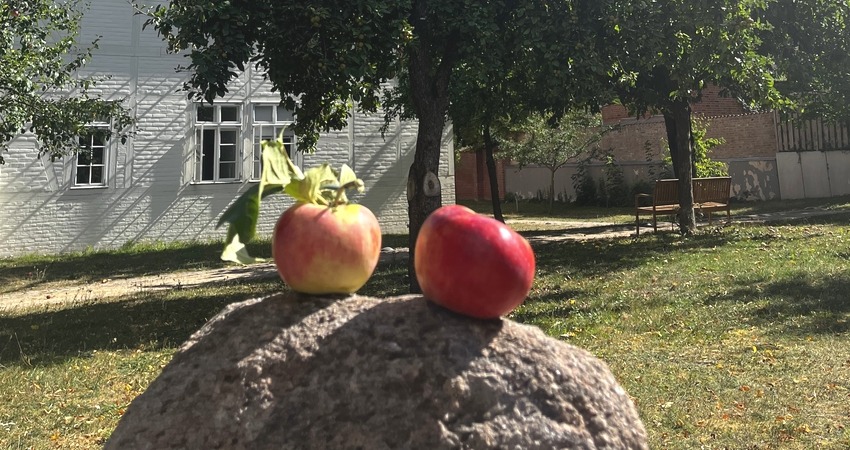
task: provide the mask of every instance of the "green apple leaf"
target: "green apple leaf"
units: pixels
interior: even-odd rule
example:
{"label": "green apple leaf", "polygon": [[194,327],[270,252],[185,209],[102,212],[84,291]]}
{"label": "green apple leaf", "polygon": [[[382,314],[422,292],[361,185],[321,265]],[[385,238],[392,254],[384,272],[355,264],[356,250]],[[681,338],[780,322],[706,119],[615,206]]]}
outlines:
{"label": "green apple leaf", "polygon": [[339,187],[336,195],[335,204],[341,204],[348,203],[348,200],[345,194],[345,189],[355,189],[359,192],[363,192],[365,188],[362,180],[357,178],[354,172],[347,164],[343,164],[340,170],[339,179]]}
{"label": "green apple leaf", "polygon": [[227,240],[229,242],[225,247],[221,255],[222,260],[246,265],[265,261],[265,259],[254,257],[249,254],[245,245],[240,241],[238,233],[234,232],[233,236],[229,236]]}
{"label": "green apple leaf", "polygon": [[329,164],[325,163],[318,167],[308,169],[301,180],[294,180],[286,186],[285,192],[300,202],[324,205],[330,205],[331,201],[324,195],[323,191],[328,190],[330,186],[334,186],[338,184],[337,178]]}
{"label": "green apple leaf", "polygon": [[221,256],[222,260],[248,264],[263,260],[251,256],[244,244],[254,238],[259,217],[261,200],[269,195],[283,193],[289,194],[298,202],[332,206],[348,203],[345,189],[356,189],[361,192],[365,189],[363,181],[357,178],[352,169],[347,165],[342,166],[338,176],[328,163],[312,168],[303,173],[292,161],[286,152],[281,134],[275,141],[262,141],[262,172],[259,183],[250,188],[234,201],[222,216],[216,227],[229,223],[225,247]]}

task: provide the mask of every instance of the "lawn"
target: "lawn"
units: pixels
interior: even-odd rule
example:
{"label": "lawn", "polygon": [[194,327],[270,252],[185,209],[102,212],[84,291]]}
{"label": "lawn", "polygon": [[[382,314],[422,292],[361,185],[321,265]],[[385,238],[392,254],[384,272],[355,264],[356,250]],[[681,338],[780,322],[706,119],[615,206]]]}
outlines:
{"label": "lawn", "polygon": [[[850,447],[850,280],[850,217],[842,215],[811,222],[786,225],[737,225],[706,230],[688,240],[669,233],[630,238],[584,241],[536,239],[554,234],[549,230],[523,232],[532,242],[539,264],[530,299],[510,317],[541,328],[549,335],[587,349],[608,363],[637,405],[648,430],[652,448],[844,449]],[[64,309],[33,310],[0,318],[0,448],[98,448],[108,436],[128,403],[149,384],[184,339],[228,303],[281,290],[278,280],[212,284],[203,288],[141,293]],[[114,252],[0,260],[0,294],[79,277],[95,280],[117,272],[128,276],[218,266],[216,243],[176,246],[134,246]],[[380,296],[406,293],[406,265],[395,263],[381,266],[361,293]],[[522,210],[512,218],[616,221],[629,210],[609,212],[599,209],[565,209],[551,215]],[[850,206],[845,199],[815,205],[842,210]],[[389,237],[390,245],[404,245],[404,236]],[[776,203],[764,203],[763,210],[780,210]],[[257,243],[260,254],[269,244]],[[755,213],[760,206],[746,205]]]}

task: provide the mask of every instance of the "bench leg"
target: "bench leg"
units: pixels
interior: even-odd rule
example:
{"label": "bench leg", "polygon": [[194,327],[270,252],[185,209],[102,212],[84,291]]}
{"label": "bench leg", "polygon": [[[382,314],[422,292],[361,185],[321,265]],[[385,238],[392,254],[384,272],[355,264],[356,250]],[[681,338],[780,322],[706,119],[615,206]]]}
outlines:
{"label": "bench leg", "polygon": [[708,221],[709,227],[712,223],[712,212],[710,211],[708,211]]}
{"label": "bench leg", "polygon": [[636,236],[639,236],[639,230],[640,226],[639,219],[639,215],[640,214],[636,213]]}
{"label": "bench leg", "polygon": [[658,233],[657,232],[657,217],[655,213],[653,213],[653,226],[654,232]]}

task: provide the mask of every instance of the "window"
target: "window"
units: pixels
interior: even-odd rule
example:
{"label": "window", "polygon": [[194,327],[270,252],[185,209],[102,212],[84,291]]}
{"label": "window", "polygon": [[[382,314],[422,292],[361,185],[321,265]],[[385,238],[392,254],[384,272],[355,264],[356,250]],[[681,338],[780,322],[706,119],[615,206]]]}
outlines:
{"label": "window", "polygon": [[296,160],[297,143],[295,135],[289,127],[293,121],[293,113],[279,105],[267,104],[255,104],[253,108],[253,133],[252,180],[258,180],[261,174],[262,164],[261,154],[262,150],[261,140],[275,140],[283,130],[283,140],[286,151],[290,158],[297,164],[300,162]]}
{"label": "window", "polygon": [[95,123],[89,127],[91,131],[83,136],[79,136],[78,141],[79,148],[74,160],[73,171],[73,187],[99,187],[106,186],[107,180],[108,146],[107,148],[108,123]]}
{"label": "window", "polygon": [[195,182],[222,182],[238,180],[240,175],[241,155],[240,147],[241,123],[240,105],[223,104],[219,105],[196,105],[196,153]]}

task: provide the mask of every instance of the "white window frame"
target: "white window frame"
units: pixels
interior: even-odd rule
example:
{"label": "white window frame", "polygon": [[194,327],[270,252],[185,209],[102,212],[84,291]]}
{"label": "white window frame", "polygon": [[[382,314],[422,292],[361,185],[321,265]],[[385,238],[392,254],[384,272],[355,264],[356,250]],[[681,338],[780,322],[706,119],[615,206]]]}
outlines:
{"label": "white window frame", "polygon": [[[302,156],[298,149],[298,141],[297,137],[290,128],[293,122],[293,116],[291,112],[285,110],[282,106],[277,103],[258,103],[251,103],[252,143],[251,172],[250,181],[258,181],[261,174],[261,141],[269,138],[276,139],[282,130],[284,130],[284,144],[293,163],[300,167],[302,164]],[[272,115],[271,121],[265,120],[261,121],[256,118],[257,107],[271,107]],[[282,110],[286,112],[286,117],[280,117]],[[267,132],[270,128],[271,133]]]}
{"label": "white window frame", "polygon": [[[97,121],[86,125],[92,132],[82,135],[77,138],[78,149],[72,161],[71,180],[71,188],[76,189],[107,188],[111,177],[110,168],[112,153],[111,143],[107,136],[110,128],[110,123]],[[101,170],[100,181],[93,181],[93,175],[97,168]],[[101,162],[96,164],[94,156],[96,151],[102,152]],[[87,173],[85,182],[79,181],[77,176]],[[99,143],[95,141],[99,135],[102,139]],[[95,131],[104,130],[102,134]]]}
{"label": "white window frame", "polygon": [[[241,178],[243,161],[243,144],[242,140],[243,126],[243,105],[239,103],[219,103],[211,104],[196,103],[194,107],[195,131],[193,183],[203,184],[239,182]],[[211,156],[205,154],[205,140],[210,130],[213,139],[212,148],[212,157],[211,174],[205,171],[205,160]],[[225,145],[234,147],[234,155],[232,160],[221,161],[222,149]],[[222,108],[236,108],[235,120],[222,120]],[[212,120],[201,120],[199,112],[200,108],[210,108],[213,112]],[[234,132],[233,142],[222,143],[222,132]],[[222,176],[222,169],[225,165],[233,167],[233,176]]]}

